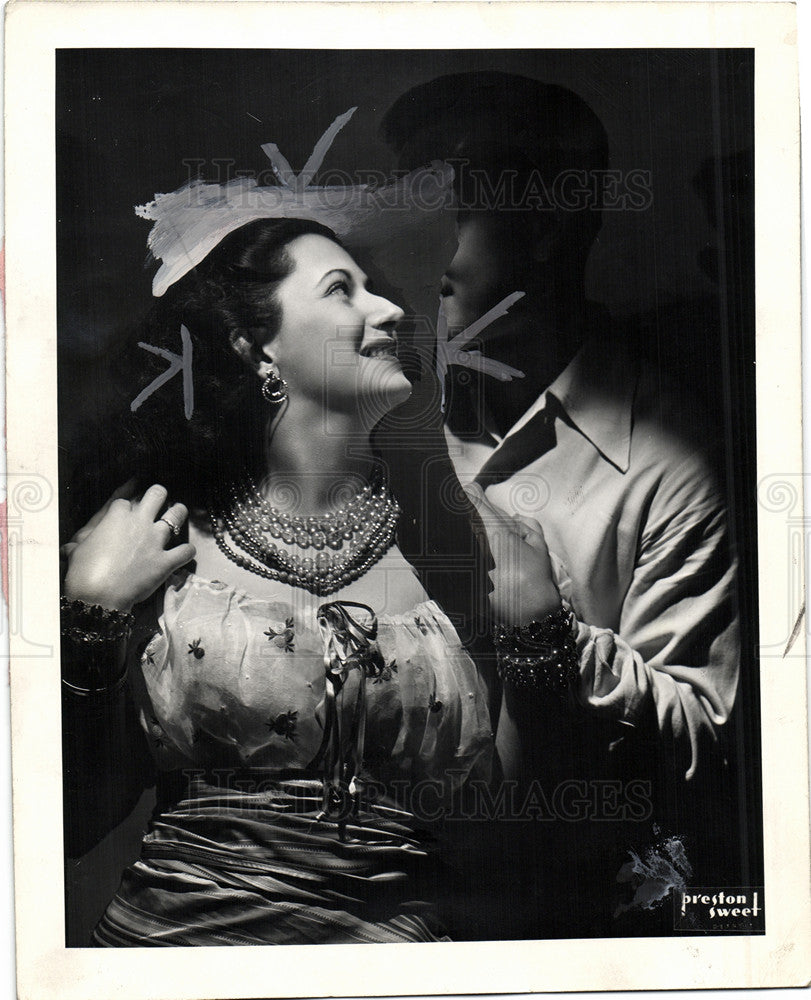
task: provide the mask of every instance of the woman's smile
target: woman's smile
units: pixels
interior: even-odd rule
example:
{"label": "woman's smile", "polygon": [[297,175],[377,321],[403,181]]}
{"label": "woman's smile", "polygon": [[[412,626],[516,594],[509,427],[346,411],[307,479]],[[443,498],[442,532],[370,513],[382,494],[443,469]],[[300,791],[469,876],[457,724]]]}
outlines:
{"label": "woman's smile", "polygon": [[362,358],[376,360],[382,359],[399,361],[396,352],[396,341],[393,337],[383,336],[363,344],[359,352]]}
{"label": "woman's smile", "polygon": [[291,275],[280,283],[276,296],[283,312],[279,332],[266,344],[265,354],[274,361],[288,383],[291,400],[306,399],[333,412],[362,413],[364,425],[378,421],[389,410],[406,400],[412,390],[396,355],[395,325],[403,318],[403,311],[389,300],[371,291],[365,274],[347,252],[336,243],[319,235],[307,234],[291,242],[288,251],[295,265]]}

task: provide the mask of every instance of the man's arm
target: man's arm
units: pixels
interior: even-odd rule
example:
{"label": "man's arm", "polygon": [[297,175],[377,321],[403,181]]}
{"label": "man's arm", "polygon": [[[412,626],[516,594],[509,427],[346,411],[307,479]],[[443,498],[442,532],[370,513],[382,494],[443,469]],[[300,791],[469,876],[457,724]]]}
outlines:
{"label": "man's arm", "polygon": [[719,730],[729,718],[737,691],[740,654],[735,561],[729,538],[726,507],[713,487],[710,471],[696,462],[687,474],[683,465],[662,482],[651,504],[639,544],[635,570],[623,603],[618,632],[578,622],[577,642],[580,664],[579,700],[589,711],[634,725],[654,711],[660,737],[671,743],[688,780],[695,774],[703,748],[717,741]]}

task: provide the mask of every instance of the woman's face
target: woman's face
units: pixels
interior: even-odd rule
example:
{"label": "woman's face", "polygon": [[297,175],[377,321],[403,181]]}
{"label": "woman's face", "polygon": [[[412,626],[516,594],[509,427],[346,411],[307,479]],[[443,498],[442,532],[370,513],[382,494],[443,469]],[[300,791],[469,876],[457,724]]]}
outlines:
{"label": "woman's face", "polygon": [[287,383],[291,402],[297,398],[312,400],[329,411],[359,414],[365,425],[371,426],[393,407],[407,399],[412,389],[395,354],[394,325],[403,317],[403,311],[388,300],[369,292],[365,275],[347,252],[328,238],[313,233],[294,238],[287,249],[295,268],[277,287],[275,297],[281,308],[281,323],[277,333],[264,347],[265,354],[275,362]]}

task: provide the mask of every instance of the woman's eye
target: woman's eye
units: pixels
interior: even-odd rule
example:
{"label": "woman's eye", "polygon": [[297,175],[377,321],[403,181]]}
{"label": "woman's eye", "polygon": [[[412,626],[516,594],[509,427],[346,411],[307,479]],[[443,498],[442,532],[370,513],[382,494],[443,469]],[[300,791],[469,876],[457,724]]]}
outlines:
{"label": "woman's eye", "polygon": [[327,294],[329,295],[338,294],[349,295],[349,286],[347,281],[342,279],[333,283],[329,288]]}

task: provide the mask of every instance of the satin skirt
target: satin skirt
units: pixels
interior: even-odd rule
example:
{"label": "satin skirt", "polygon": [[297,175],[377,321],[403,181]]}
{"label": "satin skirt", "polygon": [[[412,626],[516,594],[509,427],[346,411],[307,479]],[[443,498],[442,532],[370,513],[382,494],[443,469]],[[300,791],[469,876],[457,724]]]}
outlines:
{"label": "satin skirt", "polygon": [[261,791],[247,792],[194,778],[185,797],[154,820],[144,840],[140,859],[124,872],[119,889],[93,933],[92,944],[105,947],[334,943],[417,942],[448,940],[430,901],[438,892],[435,842],[428,834],[417,830],[413,817],[383,797],[363,805],[342,824],[322,817],[322,780],[307,776],[264,783]]}

